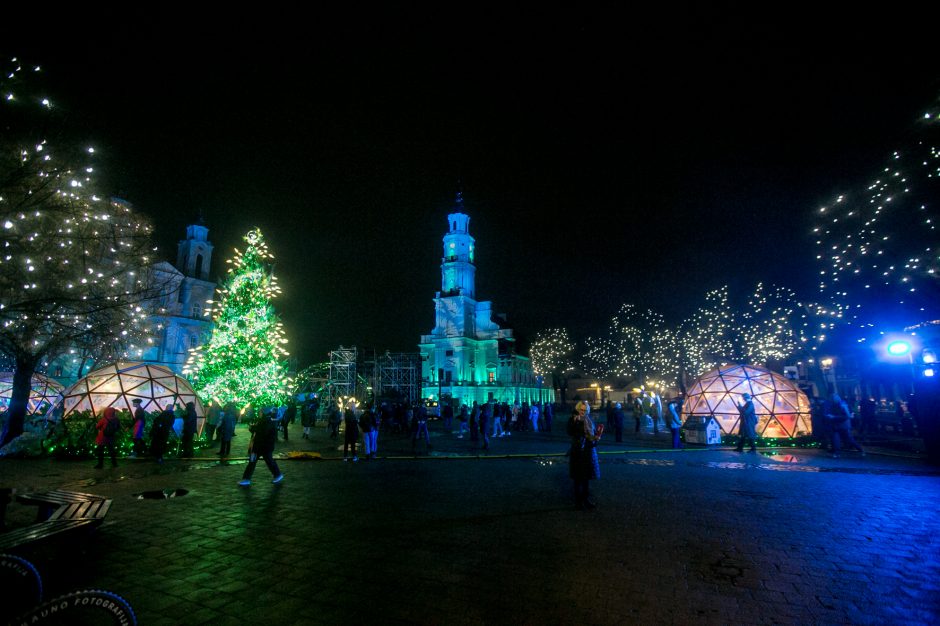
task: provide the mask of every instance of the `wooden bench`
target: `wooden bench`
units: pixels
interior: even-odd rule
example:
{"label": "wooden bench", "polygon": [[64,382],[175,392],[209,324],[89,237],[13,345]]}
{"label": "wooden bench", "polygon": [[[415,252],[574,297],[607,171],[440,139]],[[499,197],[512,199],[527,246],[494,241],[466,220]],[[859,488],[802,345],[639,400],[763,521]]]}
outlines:
{"label": "wooden bench", "polygon": [[[70,507],[71,505],[96,502],[107,502],[107,507],[103,510],[102,518],[106,513],[111,501],[97,495],[64,490],[54,490],[43,492],[35,492],[16,495],[17,501],[23,504],[38,506],[37,521],[45,521],[51,519],[54,513],[65,507]],[[97,507],[92,513],[98,512]]]}
{"label": "wooden bench", "polygon": [[40,542],[75,532],[84,532],[89,531],[101,524],[106,516],[112,501],[97,495],[61,490],[20,494],[15,497],[19,503],[39,506],[36,523],[0,534],[0,551],[8,550],[28,544]]}
{"label": "wooden bench", "polygon": [[68,520],[46,521],[19,528],[0,534],[0,551],[12,550],[27,544],[37,543],[79,530],[90,530],[99,524],[104,520],[80,519],[82,520]]}

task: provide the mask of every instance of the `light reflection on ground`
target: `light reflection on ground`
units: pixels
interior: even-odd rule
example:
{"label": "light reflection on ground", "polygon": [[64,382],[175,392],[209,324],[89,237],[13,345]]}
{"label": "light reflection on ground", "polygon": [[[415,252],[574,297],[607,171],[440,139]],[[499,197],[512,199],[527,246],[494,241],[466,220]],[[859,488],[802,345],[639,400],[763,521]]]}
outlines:
{"label": "light reflection on ground", "polygon": [[723,469],[752,469],[772,471],[806,472],[817,473],[837,473],[883,475],[928,476],[940,476],[940,472],[933,470],[921,470],[865,468],[832,466],[795,465],[791,463],[774,464],[733,462],[706,462],[704,463],[688,463],[689,466]]}

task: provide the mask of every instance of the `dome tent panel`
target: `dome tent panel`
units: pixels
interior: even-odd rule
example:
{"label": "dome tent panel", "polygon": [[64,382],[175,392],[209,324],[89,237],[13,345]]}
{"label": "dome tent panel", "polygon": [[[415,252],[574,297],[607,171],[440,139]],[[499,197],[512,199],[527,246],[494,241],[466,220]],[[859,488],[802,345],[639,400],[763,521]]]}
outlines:
{"label": "dome tent panel", "polygon": [[201,432],[205,416],[204,407],[188,382],[163,366],[134,362],[121,362],[99,368],[67,389],[63,395],[63,417],[67,418],[70,414],[87,411],[98,417],[106,407],[113,407],[119,411],[134,412],[133,399],[142,399],[141,407],[147,412],[158,412],[169,406],[183,406],[190,401],[194,403],[198,419],[197,431]]}
{"label": "dome tent panel", "polygon": [[[751,393],[758,419],[757,433],[765,437],[791,437],[811,434],[809,401],[804,392],[783,376],[758,366],[742,365],[731,365],[713,370],[703,375],[691,385],[683,411],[685,417],[693,414],[713,416],[726,434],[737,434],[739,425],[738,403],[743,402],[743,393]],[[715,384],[721,380],[721,387]]]}
{"label": "dome tent panel", "polygon": [[795,436],[796,432],[797,415],[794,413],[776,413],[775,418],[788,436]]}
{"label": "dome tent panel", "polygon": [[[34,373],[30,381],[30,392],[27,402],[27,415],[44,415],[50,407],[58,403],[64,388],[56,381],[42,374]],[[8,406],[12,396],[14,372],[0,372],[0,405]]]}

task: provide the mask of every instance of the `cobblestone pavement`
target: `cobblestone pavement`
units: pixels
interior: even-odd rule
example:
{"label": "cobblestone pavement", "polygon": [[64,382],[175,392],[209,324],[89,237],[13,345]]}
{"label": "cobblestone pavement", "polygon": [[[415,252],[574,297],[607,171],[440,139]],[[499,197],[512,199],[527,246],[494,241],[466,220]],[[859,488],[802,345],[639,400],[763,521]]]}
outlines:
{"label": "cobblestone pavement", "polygon": [[[379,460],[342,463],[339,444],[319,428],[312,440],[301,439],[299,426],[277,450],[319,451],[325,460],[280,460],[286,479],[276,486],[262,463],[250,488],[237,487],[244,465],[219,466],[209,450],[194,461],[172,461],[161,467],[144,460],[125,460],[118,469],[93,470],[91,461],[0,460],[0,484],[22,491],[63,487],[109,496],[115,500],[105,523],[86,543],[31,554],[47,583],[47,597],[82,588],[105,588],[129,599],[143,626],[170,624],[442,624],[851,623],[940,623],[940,471],[909,457],[873,454],[830,459],[817,450],[785,450],[772,455],[718,450],[664,450],[665,436],[645,435],[602,447],[602,479],[591,484],[599,508],[577,512],[572,505],[563,434],[518,433],[492,441],[489,454],[478,458],[478,444],[440,432],[436,423],[430,451],[420,444],[415,458],[408,438],[382,433]],[[135,493],[186,488],[188,495],[162,500],[139,500]],[[14,525],[28,522],[35,510],[13,503],[7,520]],[[238,437],[234,449],[243,451],[248,437]]]}

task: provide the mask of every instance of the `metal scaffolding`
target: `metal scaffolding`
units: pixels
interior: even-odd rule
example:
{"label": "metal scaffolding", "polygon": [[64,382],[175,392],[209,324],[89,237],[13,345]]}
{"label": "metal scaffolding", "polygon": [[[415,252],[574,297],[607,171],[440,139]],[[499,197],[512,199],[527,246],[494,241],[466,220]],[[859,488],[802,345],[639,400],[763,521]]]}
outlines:
{"label": "metal scaffolding", "polygon": [[420,384],[421,362],[419,353],[393,353],[388,351],[380,355],[369,350],[361,351],[355,347],[349,348],[341,346],[330,353],[330,361],[309,366],[297,374],[295,394],[316,393],[320,396],[322,406],[328,406],[341,397],[356,397],[361,403],[392,399],[414,403],[420,398],[421,388]]}
{"label": "metal scaffolding", "polygon": [[357,396],[357,350],[355,346],[348,348],[342,346],[330,352],[330,362],[329,377],[334,396]]}
{"label": "metal scaffolding", "polygon": [[420,396],[420,376],[421,368],[420,355],[416,353],[395,353],[387,352],[375,358],[372,379],[376,398],[395,396],[412,403],[418,400]]}

